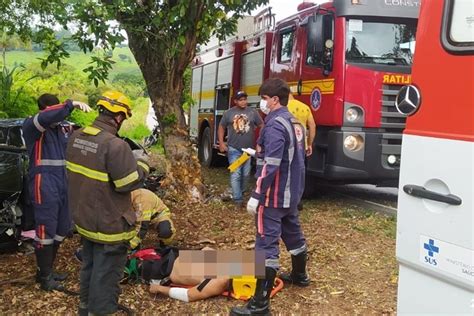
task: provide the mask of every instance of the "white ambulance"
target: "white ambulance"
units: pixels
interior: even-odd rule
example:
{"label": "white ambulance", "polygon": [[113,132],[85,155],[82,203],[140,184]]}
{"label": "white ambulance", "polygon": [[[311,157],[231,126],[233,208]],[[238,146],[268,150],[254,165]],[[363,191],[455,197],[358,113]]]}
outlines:
{"label": "white ambulance", "polygon": [[474,309],[474,76],[474,0],[424,0],[421,7],[417,35],[412,77],[412,85],[403,87],[397,96],[396,105],[399,112],[409,115],[403,137],[398,207],[397,232],[397,257],[399,264],[398,315],[418,314],[433,315],[474,315]]}

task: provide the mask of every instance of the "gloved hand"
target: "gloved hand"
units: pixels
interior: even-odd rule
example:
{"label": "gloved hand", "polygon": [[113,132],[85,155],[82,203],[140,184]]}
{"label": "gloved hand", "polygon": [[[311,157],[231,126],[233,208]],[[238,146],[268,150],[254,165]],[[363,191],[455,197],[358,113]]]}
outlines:
{"label": "gloved hand", "polygon": [[140,160],[148,164],[149,164],[149,158],[148,153],[147,155],[143,149],[137,149],[132,151],[133,154],[135,159],[138,160]]}
{"label": "gloved hand", "polygon": [[91,107],[85,103],[80,101],[72,101],[72,103],[74,107],[75,108],[87,113],[92,111]]}
{"label": "gloved hand", "polygon": [[242,148],[242,151],[248,154],[252,157],[255,157],[256,153],[256,150],[251,148]]}
{"label": "gloved hand", "polygon": [[171,237],[173,234],[171,225],[170,221],[166,220],[165,221],[159,222],[157,226],[158,238],[162,239],[166,239]]}
{"label": "gloved hand", "polygon": [[257,210],[259,205],[259,201],[255,198],[251,197],[248,202],[247,205],[247,212],[251,215],[255,215],[257,214]]}

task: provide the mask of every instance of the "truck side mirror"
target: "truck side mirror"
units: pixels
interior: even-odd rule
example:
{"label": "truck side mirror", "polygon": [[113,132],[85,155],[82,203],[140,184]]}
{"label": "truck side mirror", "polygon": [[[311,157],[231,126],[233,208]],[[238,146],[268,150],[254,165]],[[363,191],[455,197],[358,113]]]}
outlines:
{"label": "truck side mirror", "polygon": [[333,41],[333,16],[330,14],[317,14],[309,17],[305,24],[307,33],[307,54],[310,59],[310,64],[323,67],[323,72],[327,77],[332,69],[333,49],[334,42]]}
{"label": "truck side mirror", "polygon": [[308,54],[315,55],[320,54],[324,51],[323,26],[323,15],[313,15],[308,18],[307,28],[307,32]]}

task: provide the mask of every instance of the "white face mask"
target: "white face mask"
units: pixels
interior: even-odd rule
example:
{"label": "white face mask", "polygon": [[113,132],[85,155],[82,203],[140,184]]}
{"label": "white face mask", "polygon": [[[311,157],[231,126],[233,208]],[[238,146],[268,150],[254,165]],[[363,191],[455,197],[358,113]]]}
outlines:
{"label": "white face mask", "polygon": [[261,101],[260,99],[259,109],[260,107],[260,109],[264,114],[268,114],[270,112],[270,108],[268,106],[267,101],[262,99]]}

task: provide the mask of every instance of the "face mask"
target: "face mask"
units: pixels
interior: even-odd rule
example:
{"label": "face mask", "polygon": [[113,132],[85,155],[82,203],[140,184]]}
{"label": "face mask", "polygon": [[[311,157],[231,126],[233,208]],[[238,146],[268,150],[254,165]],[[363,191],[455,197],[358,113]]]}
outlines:
{"label": "face mask", "polygon": [[267,101],[262,99],[261,101],[260,99],[260,102],[259,107],[261,111],[265,114],[267,114],[271,111],[270,110],[268,106]]}

